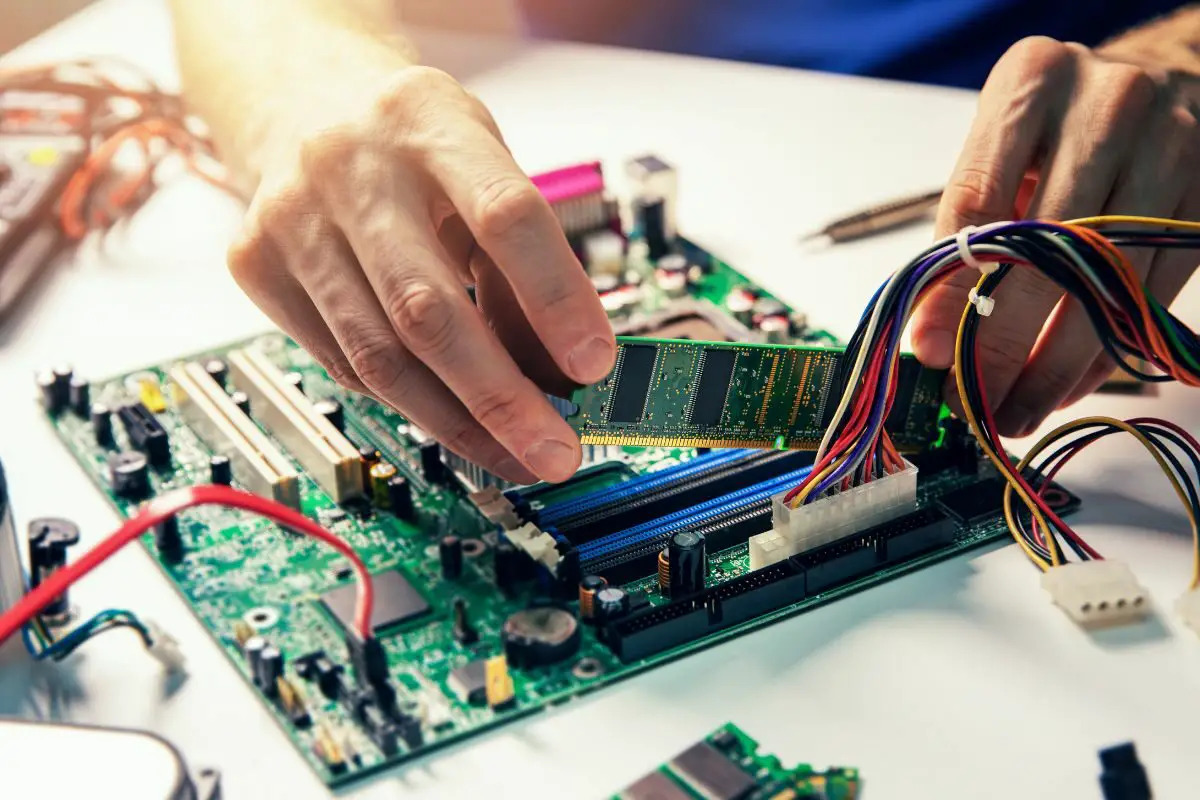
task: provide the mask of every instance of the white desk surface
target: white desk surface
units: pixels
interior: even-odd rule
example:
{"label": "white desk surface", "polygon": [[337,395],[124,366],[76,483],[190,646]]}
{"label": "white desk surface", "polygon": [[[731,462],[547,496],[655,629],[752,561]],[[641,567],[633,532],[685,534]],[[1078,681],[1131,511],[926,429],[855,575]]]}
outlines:
{"label": "white desk surface", "polygon": [[[573,705],[494,732],[349,793],[356,798],[485,796],[543,798],[598,797],[615,790],[722,723],[733,720],[785,760],[861,767],[868,798],[1096,798],[1099,747],[1134,739],[1159,798],[1193,797],[1200,778],[1193,725],[1200,710],[1200,638],[1177,623],[1170,610],[1188,580],[1190,546],[1183,517],[1168,487],[1132,441],[1102,444],[1064,478],[1086,501],[1077,526],[1104,554],[1130,562],[1156,601],[1156,621],[1099,636],[1085,636],[1047,601],[1033,568],[1012,545],[954,560],[629,680]],[[928,241],[928,227],[807,254],[794,243],[797,234],[864,204],[937,185],[948,175],[975,105],[969,93],[598,48],[558,45],[516,47],[447,36],[421,36],[428,60],[458,75],[489,104],[520,161],[531,171],[596,156],[615,160],[648,150],[663,155],[681,170],[681,228],[839,333],[849,333],[871,289]],[[91,543],[115,526],[116,517],[54,438],[33,401],[31,373],[41,365],[67,360],[84,374],[107,375],[252,334],[268,325],[227,276],[222,257],[241,216],[235,204],[196,182],[183,181],[157,195],[129,227],[78,254],[0,340],[0,442],[20,522],[45,513],[74,517]],[[181,640],[192,675],[165,697],[158,668],[128,635],[105,636],[58,669],[29,676],[18,666],[0,675],[0,713],[54,712],[70,719],[152,729],[176,743],[191,761],[219,766],[229,798],[320,798],[328,795],[143,552],[131,547],[77,587],[72,596],[85,610],[125,606],[165,624]],[[105,0],[16,53],[14,60],[111,52],[133,58],[175,85],[167,14],[157,0]],[[1200,403],[1178,386],[1151,398],[1093,397],[1075,411],[1161,415],[1200,430]],[[1179,305],[1183,318],[1200,318],[1200,292],[1194,282]]]}

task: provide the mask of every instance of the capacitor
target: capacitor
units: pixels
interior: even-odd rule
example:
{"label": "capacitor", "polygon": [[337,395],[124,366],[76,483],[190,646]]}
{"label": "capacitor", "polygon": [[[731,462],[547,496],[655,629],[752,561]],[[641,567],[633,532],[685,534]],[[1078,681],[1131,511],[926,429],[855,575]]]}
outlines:
{"label": "capacitor", "polygon": [[358,448],[358,452],[362,465],[362,469],[363,483],[365,487],[371,487],[371,467],[381,459],[381,454],[377,449],[369,445],[363,445]]}
{"label": "capacitor", "polygon": [[787,316],[787,310],[783,303],[773,297],[763,296],[754,301],[752,310],[754,319],[756,323],[764,318],[772,316]]}
{"label": "capacitor", "polygon": [[755,293],[750,289],[743,287],[733,289],[727,296],[725,303],[727,310],[740,322],[749,328],[753,323],[753,308],[756,298]]}
{"label": "capacitor", "polygon": [[230,395],[230,399],[239,410],[248,417],[251,416],[251,404],[249,396],[245,392],[239,391],[235,391]]}
{"label": "capacitor", "polygon": [[171,516],[154,526],[153,530],[157,549],[162,557],[169,562],[174,563],[181,561],[184,553],[184,546],[180,531],[178,516]]}
{"label": "capacitor", "polygon": [[691,595],[704,589],[707,575],[707,559],[705,539],[702,534],[691,531],[680,531],[672,536],[669,542],[668,562],[670,566],[670,595],[673,599]]}
{"label": "capacitor", "polygon": [[[73,521],[60,518],[41,518],[30,521],[27,531],[28,554],[30,567],[30,580],[32,588],[36,588],[51,577],[56,572],[66,565],[68,548],[77,544],[80,538],[79,528]],[[56,597],[39,613],[49,618],[63,617],[69,610],[69,594],[64,590],[62,594]]]}
{"label": "capacitor", "polygon": [[478,640],[478,633],[471,623],[468,616],[468,607],[466,601],[460,597],[455,597],[452,605],[453,633],[454,637],[460,644],[472,644]]}
{"label": "capacitor", "polygon": [[204,366],[205,371],[220,388],[225,389],[228,376],[228,367],[225,361],[219,358],[212,358],[205,361]]}
{"label": "capacitor", "polygon": [[337,400],[332,398],[327,398],[314,402],[314,409],[329,422],[334,428],[340,432],[344,432],[345,424],[343,405]]}
{"label": "capacitor", "polygon": [[756,324],[756,328],[764,335],[767,342],[773,344],[787,344],[791,338],[791,326],[786,314],[761,318]]}
{"label": "capacitor", "polygon": [[649,258],[655,262],[670,251],[670,242],[666,227],[666,203],[662,197],[652,196],[636,198],[632,204],[635,228],[640,232],[647,246]]}
{"label": "capacitor", "polygon": [[686,259],[683,255],[676,253],[669,253],[658,260],[655,271],[655,280],[659,288],[670,297],[680,297],[686,294],[689,279],[688,274],[689,267]]}
{"label": "capacitor", "polygon": [[65,409],[67,399],[65,394],[60,397],[54,373],[50,371],[43,371],[36,374],[35,379],[38,387],[40,400],[46,412],[52,415],[58,415]]}
{"label": "capacitor", "polygon": [[91,424],[95,440],[100,446],[109,447],[114,444],[114,438],[111,411],[108,406],[101,403],[93,403],[90,409]]}
{"label": "capacitor", "polygon": [[608,273],[601,273],[591,275],[591,281],[597,293],[603,295],[616,290],[620,287],[621,283],[619,275]]}
{"label": "capacitor", "polygon": [[595,596],[597,591],[607,586],[607,580],[601,576],[593,575],[585,575],[579,583],[579,598],[580,616],[586,620],[595,618]]}
{"label": "capacitor", "polygon": [[397,518],[411,521],[414,517],[414,510],[411,487],[408,481],[405,477],[397,475],[387,482],[387,489],[389,500],[389,508]]}
{"label": "capacitor", "polygon": [[808,319],[805,313],[801,311],[794,311],[789,314],[789,320],[792,337],[797,336],[804,332],[808,327]]}
{"label": "capacitor", "polygon": [[300,393],[304,394],[303,374],[297,371],[292,371],[287,373],[283,376],[285,383],[292,386],[297,389]]}
{"label": "capacitor", "polygon": [[209,461],[210,477],[210,482],[214,484],[229,486],[232,482],[232,463],[228,457],[219,454],[211,457]]}
{"label": "capacitor", "polygon": [[74,375],[70,380],[68,388],[68,400],[71,409],[78,417],[88,419],[90,410],[90,384],[83,376]]}
{"label": "capacitor", "polygon": [[277,692],[277,681],[284,673],[284,659],[281,651],[275,644],[266,644],[260,654],[255,672],[255,683],[262,692],[273,697]]}
{"label": "capacitor", "polygon": [[520,560],[528,557],[521,553],[510,541],[502,540],[493,548],[494,568],[494,576],[497,587],[506,595],[512,595],[521,579],[522,575]]}
{"label": "capacitor", "polygon": [[263,652],[269,644],[263,636],[255,635],[246,640],[242,647],[247,664],[252,677],[256,677]]}
{"label": "capacitor", "polygon": [[462,541],[457,535],[448,534],[439,539],[439,555],[443,579],[456,580],[461,576],[463,568],[463,546]]}
{"label": "capacitor", "polygon": [[369,485],[374,504],[380,508],[390,508],[390,496],[387,483],[398,474],[395,466],[388,462],[380,461],[370,466],[369,473],[370,481]]}
{"label": "capacitor", "polygon": [[72,366],[66,365],[57,365],[53,370],[55,390],[61,407],[67,406],[69,402],[70,392],[70,384],[74,374]]}
{"label": "capacitor", "polygon": [[662,593],[669,593],[670,583],[669,549],[664,547],[659,553],[657,561],[657,575],[658,587]]}
{"label": "capacitor", "polygon": [[629,608],[629,598],[624,589],[610,585],[598,590],[595,599],[595,617],[601,622],[615,619],[626,613]]}
{"label": "capacitor", "polygon": [[422,474],[429,483],[439,483],[443,480],[446,471],[441,458],[441,446],[435,441],[428,441],[419,445],[419,451]]}
{"label": "capacitor", "polygon": [[136,451],[121,451],[110,455],[107,460],[107,467],[110,486],[115,494],[128,499],[140,500],[148,496],[150,492],[149,470],[147,457],[143,453]]}

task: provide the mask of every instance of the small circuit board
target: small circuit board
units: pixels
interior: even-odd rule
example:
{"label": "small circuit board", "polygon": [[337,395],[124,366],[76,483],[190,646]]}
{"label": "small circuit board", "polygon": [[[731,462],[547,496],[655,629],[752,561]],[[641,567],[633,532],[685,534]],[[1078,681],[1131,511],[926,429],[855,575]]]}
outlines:
{"label": "small circuit board", "polygon": [[[937,443],[908,457],[920,470],[912,512],[761,570],[751,572],[748,539],[771,528],[771,497],[804,479],[814,454],[800,450],[585,443],[583,468],[562,485],[513,486],[448,451],[395,411],[337,386],[305,351],[274,333],[97,382],[61,369],[38,377],[42,402],[58,435],[121,514],[130,517],[155,496],[185,486],[228,483],[301,511],[355,549],[373,575],[377,601],[371,624],[383,671],[363,686],[361,642],[350,628],[356,580],[347,561],[317,541],[295,535],[260,517],[219,506],[188,510],[143,538],[145,547],[319,777],[333,787],[348,784],[689,654],[1007,536],[1000,481],[967,432],[916,380],[906,420],[917,440],[928,441],[926,414],[939,418]],[[642,158],[628,167],[638,189],[629,226],[614,217],[596,165],[584,165],[538,179],[590,275],[618,335],[665,340],[677,351],[693,339],[710,343],[798,345],[827,366],[836,355],[837,340],[737,271],[673,231],[673,181],[661,159]],[[1077,499],[1055,486],[1046,495],[1061,515],[1074,509]],[[775,383],[795,387],[807,381],[780,377],[786,365],[781,358]],[[569,401],[551,398],[566,418],[575,410]],[[706,383],[703,364],[695,360],[696,381]]]}
{"label": "small circuit board", "polygon": [[612,796],[609,800],[856,800],[862,783],[857,770],[853,768],[835,767],[820,771],[805,763],[788,768],[774,755],[760,754],[758,743],[732,723],[728,723]]}

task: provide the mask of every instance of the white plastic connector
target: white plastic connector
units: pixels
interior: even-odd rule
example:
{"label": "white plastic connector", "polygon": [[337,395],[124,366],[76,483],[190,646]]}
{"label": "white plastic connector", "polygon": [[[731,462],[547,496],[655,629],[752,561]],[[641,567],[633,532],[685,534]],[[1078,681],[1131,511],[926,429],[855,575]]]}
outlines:
{"label": "white plastic connector", "polygon": [[553,574],[556,570],[560,557],[555,540],[552,536],[544,532],[532,523],[527,523],[512,530],[506,531],[506,536],[514,545],[528,554],[530,558],[548,567]]}
{"label": "white plastic connector", "polygon": [[782,502],[787,492],[772,496],[773,516],[773,530],[749,538],[750,566],[752,570],[761,568],[853,534],[901,515],[915,508],[918,468],[905,460],[905,468],[887,476],[793,509]]}
{"label": "white plastic connector", "polygon": [[149,655],[159,662],[170,673],[178,673],[183,672],[186,659],[182,652],[176,639],[168,633],[153,621],[146,621],[146,627],[150,640],[148,651]]}
{"label": "white plastic connector", "polygon": [[1073,562],[1052,568],[1043,574],[1041,580],[1042,587],[1050,594],[1053,600],[1070,618],[1083,627],[1105,627],[1126,624],[1142,619],[1149,614],[1149,599],[1146,590],[1140,585],[1127,565],[1120,561],[1095,560],[1083,562]]}
{"label": "white plastic connector", "polygon": [[996,271],[999,267],[999,263],[988,261],[981,261],[977,259],[970,249],[969,236],[982,229],[968,225],[958,231],[955,237],[955,241],[959,256],[964,263],[986,275]]}
{"label": "white plastic connector", "polygon": [[995,299],[986,295],[979,295],[975,287],[970,287],[968,294],[968,299],[976,308],[979,315],[985,317],[990,316],[995,306]]}
{"label": "white plastic connector", "polygon": [[1200,589],[1192,589],[1180,597],[1176,604],[1176,613],[1181,617],[1183,622],[1196,633],[1200,635]]}
{"label": "white plastic connector", "polygon": [[520,525],[520,521],[511,502],[495,487],[488,487],[467,495],[469,499],[486,519],[494,523],[499,524],[506,530],[514,529]]}

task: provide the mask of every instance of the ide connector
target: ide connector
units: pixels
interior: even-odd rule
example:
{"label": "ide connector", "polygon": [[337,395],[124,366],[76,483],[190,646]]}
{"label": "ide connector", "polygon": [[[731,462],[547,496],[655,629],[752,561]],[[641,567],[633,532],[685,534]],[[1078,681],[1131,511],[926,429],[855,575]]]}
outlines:
{"label": "ide connector", "polygon": [[1146,589],[1140,585],[1127,565],[1122,562],[1106,560],[1093,560],[1082,562],[1073,562],[1054,567],[1043,573],[1041,580],[1042,587],[1050,594],[1053,600],[1073,621],[1084,627],[1107,627],[1131,623],[1145,618],[1150,611]]}
{"label": "ide connector", "polygon": [[750,569],[756,570],[838,540],[912,511],[916,506],[917,467],[904,460],[905,468],[881,478],[822,498],[796,508],[790,508],[783,502],[787,492],[772,496],[773,529],[749,538]]}

